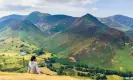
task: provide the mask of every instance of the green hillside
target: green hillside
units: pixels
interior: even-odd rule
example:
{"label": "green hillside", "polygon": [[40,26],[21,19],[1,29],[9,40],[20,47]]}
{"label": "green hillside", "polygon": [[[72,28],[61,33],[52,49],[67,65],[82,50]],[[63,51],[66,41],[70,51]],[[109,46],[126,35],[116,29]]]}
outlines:
{"label": "green hillside", "polygon": [[[74,24],[71,27],[64,31],[49,38],[45,41],[45,47],[50,51],[53,53],[57,53],[57,55],[63,58],[67,58],[72,57],[76,60],[76,62],[84,64],[88,64],[90,66],[94,66],[103,68],[107,69],[111,69],[120,70],[121,65],[125,65],[121,68],[123,68],[123,70],[133,70],[127,65],[133,64],[132,62],[132,58],[129,54],[125,53],[126,51],[129,52],[131,51],[130,38],[127,36],[122,32],[118,30],[110,28],[99,21],[93,16],[89,14],[86,15],[76,20]],[[123,59],[118,60],[119,65],[116,65],[118,64],[113,62],[115,62],[114,58],[118,57],[121,56],[122,58]],[[126,61],[124,58],[126,56],[131,58],[127,59],[129,63],[126,63],[126,65],[123,61],[127,62]],[[129,45],[125,44],[128,43],[129,43]],[[125,49],[124,50],[124,51],[121,50]]]}
{"label": "green hillside", "polygon": [[[12,20],[8,20],[10,21],[5,21],[6,24],[3,27],[0,32],[0,38],[1,42],[0,40],[1,47],[1,51],[2,49],[7,50],[11,48],[13,48],[13,46],[16,48],[12,49],[12,51],[16,51],[17,50],[18,52],[20,45],[25,44],[29,46],[29,47],[33,45],[34,46],[38,47],[39,48],[45,39],[44,34],[42,31],[33,24],[29,21],[24,20],[26,21]],[[3,45],[4,47],[1,46]]]}

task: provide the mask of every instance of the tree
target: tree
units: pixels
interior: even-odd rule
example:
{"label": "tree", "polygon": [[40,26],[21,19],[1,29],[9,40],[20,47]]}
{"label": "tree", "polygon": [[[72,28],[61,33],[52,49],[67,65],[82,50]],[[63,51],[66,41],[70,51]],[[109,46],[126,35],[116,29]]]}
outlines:
{"label": "tree", "polygon": [[37,49],[39,50],[35,50],[32,52],[38,54],[36,55],[41,55],[45,53],[43,50],[44,49]]}
{"label": "tree", "polygon": [[61,69],[60,68],[57,72],[58,75],[63,75],[63,70]]}

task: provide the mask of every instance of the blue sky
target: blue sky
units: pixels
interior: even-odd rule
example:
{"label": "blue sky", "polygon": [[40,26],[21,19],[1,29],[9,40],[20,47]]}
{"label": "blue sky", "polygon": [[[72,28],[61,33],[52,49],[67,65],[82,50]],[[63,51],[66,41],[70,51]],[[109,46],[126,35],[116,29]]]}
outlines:
{"label": "blue sky", "polygon": [[18,14],[25,15],[29,14],[29,13],[34,11],[38,11],[46,13],[55,14],[62,14],[74,16],[82,16],[86,14],[87,13],[89,13],[95,16],[100,17],[112,16],[113,15],[120,14],[128,16],[133,18],[133,0],[0,0],[0,17],[12,14]]}

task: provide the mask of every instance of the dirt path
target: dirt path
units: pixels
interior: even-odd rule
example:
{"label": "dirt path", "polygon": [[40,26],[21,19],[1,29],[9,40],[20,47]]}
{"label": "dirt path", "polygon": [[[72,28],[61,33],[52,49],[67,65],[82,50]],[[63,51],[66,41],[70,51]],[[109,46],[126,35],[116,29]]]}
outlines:
{"label": "dirt path", "polygon": [[0,80],[85,80],[83,79],[78,79],[66,76],[52,76],[42,75],[38,75],[23,73],[25,74],[15,73],[6,73],[0,72]]}

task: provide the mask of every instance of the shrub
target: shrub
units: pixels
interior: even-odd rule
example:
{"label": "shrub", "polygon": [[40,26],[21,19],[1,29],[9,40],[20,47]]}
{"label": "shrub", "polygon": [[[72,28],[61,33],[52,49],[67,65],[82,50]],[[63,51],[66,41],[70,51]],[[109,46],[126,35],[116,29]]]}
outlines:
{"label": "shrub", "polygon": [[35,50],[32,52],[38,54],[36,55],[41,55],[45,53],[43,49],[37,49],[39,50]]}

